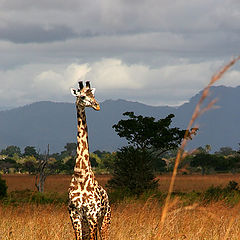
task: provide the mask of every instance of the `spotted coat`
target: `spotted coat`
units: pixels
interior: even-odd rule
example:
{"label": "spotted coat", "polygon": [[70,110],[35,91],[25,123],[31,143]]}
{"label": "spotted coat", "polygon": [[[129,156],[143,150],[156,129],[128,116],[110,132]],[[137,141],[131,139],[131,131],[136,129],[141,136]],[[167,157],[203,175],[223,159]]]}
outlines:
{"label": "spotted coat", "polygon": [[75,233],[76,240],[93,240],[98,239],[107,240],[109,237],[109,229],[111,213],[108,196],[105,190],[98,183],[91,168],[89,159],[88,140],[88,134],[86,121],[85,108],[77,103],[77,110],[78,129],[77,140],[78,144],[77,149],[77,154],[74,172],[69,189],[69,203],[68,207],[70,216]]}

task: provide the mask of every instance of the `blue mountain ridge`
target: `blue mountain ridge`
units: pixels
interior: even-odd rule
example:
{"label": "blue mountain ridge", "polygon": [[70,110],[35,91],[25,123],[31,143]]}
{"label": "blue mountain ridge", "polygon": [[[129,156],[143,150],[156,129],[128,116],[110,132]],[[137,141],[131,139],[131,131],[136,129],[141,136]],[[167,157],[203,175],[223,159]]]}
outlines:
{"label": "blue mountain ridge", "polygon": [[[66,142],[76,142],[76,116],[75,105],[71,103],[42,101],[9,110],[0,111],[0,150],[10,145],[15,145],[23,148],[29,145],[35,147],[44,153],[49,143],[51,152],[58,152],[63,151]],[[201,95],[201,91],[185,103],[179,107],[159,106],[149,106],[141,103],[122,100],[107,100],[101,103],[101,110],[97,112],[91,109],[87,109],[87,120],[89,132],[89,139],[90,151],[100,150],[115,151],[120,147],[126,144],[126,141],[118,136],[112,128],[119,120],[124,118],[123,113],[127,111],[134,111],[136,115],[152,116],[157,119],[165,117],[172,112],[175,116],[172,125],[183,129],[186,128],[196,105]],[[213,150],[215,151],[224,146],[229,146],[237,150],[240,139],[240,126],[239,122],[240,118],[240,86],[234,88],[222,86],[211,87],[211,94],[206,101],[208,102],[217,97],[219,99],[217,103],[218,108],[211,109],[198,118],[196,123],[199,127],[198,133],[188,145],[189,149],[210,144]]]}

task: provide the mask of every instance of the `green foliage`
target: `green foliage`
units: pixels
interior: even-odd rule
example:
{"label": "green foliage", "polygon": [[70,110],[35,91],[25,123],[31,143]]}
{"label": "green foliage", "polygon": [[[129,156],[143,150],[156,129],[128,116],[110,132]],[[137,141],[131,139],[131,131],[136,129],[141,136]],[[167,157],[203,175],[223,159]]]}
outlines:
{"label": "green foliage", "polygon": [[98,156],[97,154],[91,153],[90,154],[90,160],[89,158],[92,167],[94,168],[98,167],[100,162],[101,162],[101,160]]}
{"label": "green foliage", "polygon": [[130,146],[121,148],[117,153],[116,158],[112,167],[113,169],[113,179],[108,183],[112,188],[116,189],[120,188],[125,190],[125,192],[129,191],[130,193],[139,195],[147,190],[156,188],[157,183],[154,179],[154,171],[164,171],[167,163],[158,157],[164,153],[177,148],[184,136],[186,130],[181,130],[178,128],[171,128],[170,126],[172,122],[173,114],[168,115],[166,118],[157,120],[152,117],[135,116],[133,112],[125,112],[123,115],[128,117],[129,119],[121,120],[116,124],[113,127],[119,136],[126,138]]}
{"label": "green foliage", "polygon": [[23,155],[26,156],[33,156],[37,159],[39,156],[39,155],[36,150],[34,146],[27,146],[24,148],[24,152]]}
{"label": "green foliage", "polygon": [[16,168],[17,170],[19,165],[16,162],[16,161],[11,158],[8,157],[6,158],[5,159],[0,161],[0,170],[1,170],[5,173],[9,173],[9,169],[12,168]]}
{"label": "green foliage", "polygon": [[228,157],[218,154],[211,154],[201,151],[193,157],[192,158],[190,164],[191,167],[201,167],[202,169],[202,174],[204,175],[208,169],[209,170],[211,168],[217,172],[230,171],[234,172],[236,169],[240,167],[240,156],[236,154],[237,155],[232,155]]}
{"label": "green foliage", "polygon": [[236,153],[236,151],[235,151],[230,147],[221,147],[219,151],[215,152],[217,154],[225,156],[231,155]]}
{"label": "green foliage", "polygon": [[158,181],[154,180],[153,167],[151,162],[152,160],[151,156],[146,150],[136,149],[131,146],[121,148],[119,152],[117,152],[116,159],[113,165],[113,178],[107,184],[113,189],[120,189],[131,194],[136,194],[138,195],[149,189],[155,189],[157,186],[157,182]]}
{"label": "green foliage", "polygon": [[2,199],[2,201],[5,205],[12,204],[16,205],[16,206],[20,205],[24,203],[39,204],[66,204],[68,200],[67,195],[67,194],[62,195],[58,193],[43,193],[32,191],[28,189],[24,190],[16,191],[13,191],[6,197]]}
{"label": "green foliage", "polygon": [[25,161],[23,165],[23,170],[24,170],[31,174],[35,172],[36,170],[36,163],[30,160],[26,161]]}
{"label": "green foliage", "polygon": [[179,145],[185,134],[185,130],[181,130],[178,128],[171,128],[170,126],[172,122],[173,114],[168,115],[166,118],[155,121],[155,118],[151,117],[136,116],[133,112],[126,112],[122,115],[130,117],[128,119],[119,121],[118,124],[113,125],[113,127],[119,136],[126,138],[129,144],[137,148],[144,149],[156,149],[159,155],[167,151],[172,149],[176,149]]}
{"label": "green foliage", "polygon": [[10,146],[8,146],[5,150],[4,148],[1,152],[1,154],[6,155],[9,157],[13,157],[14,154],[17,154],[19,156],[21,155],[21,151],[19,147],[12,145]]}
{"label": "green foliage", "polygon": [[227,203],[228,204],[233,205],[239,202],[240,200],[240,191],[238,185],[238,183],[234,181],[230,181],[226,187],[216,186],[212,186],[205,191],[202,196],[202,200],[207,203],[212,202],[223,201]]}
{"label": "green foliage", "polygon": [[1,174],[0,177],[0,199],[7,196],[7,188],[6,181],[1,178]]}
{"label": "green foliage", "polygon": [[76,154],[77,144],[75,143],[68,143],[63,147],[67,150],[65,150],[67,154],[71,156],[75,156]]}

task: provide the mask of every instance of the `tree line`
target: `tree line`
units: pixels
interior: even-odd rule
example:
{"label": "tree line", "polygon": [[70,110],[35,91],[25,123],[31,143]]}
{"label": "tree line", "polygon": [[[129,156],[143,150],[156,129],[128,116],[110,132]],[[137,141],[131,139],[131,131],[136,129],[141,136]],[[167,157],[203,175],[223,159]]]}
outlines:
{"label": "tree line", "polygon": [[[153,189],[157,187],[157,182],[155,179],[156,174],[172,171],[178,147],[185,135],[186,130],[171,126],[174,115],[170,114],[164,118],[157,120],[152,117],[146,117],[139,115],[135,115],[134,112],[127,112],[123,114],[125,118],[112,126],[119,137],[127,139],[128,145],[123,147],[112,153],[98,150],[90,154],[90,159],[93,170],[98,173],[110,173],[112,177],[108,184],[109,187],[115,189],[124,189],[127,191],[138,194],[149,189]],[[22,153],[19,147],[15,146],[9,146],[0,152],[0,171],[4,173],[14,172],[34,174],[39,174],[41,168],[45,163],[45,176],[51,174],[72,174],[75,162],[77,143],[67,143],[62,152],[58,153],[49,154],[49,150],[44,153],[39,153],[34,146],[26,146]],[[179,167],[182,174],[186,174],[198,172],[202,174],[207,174],[215,172],[240,172],[240,156],[239,151],[236,151],[229,147],[223,147],[217,152],[211,153],[211,145],[205,145],[204,147],[200,147],[191,154],[187,155],[181,162]],[[196,134],[198,129],[191,129],[186,136],[190,139]]]}

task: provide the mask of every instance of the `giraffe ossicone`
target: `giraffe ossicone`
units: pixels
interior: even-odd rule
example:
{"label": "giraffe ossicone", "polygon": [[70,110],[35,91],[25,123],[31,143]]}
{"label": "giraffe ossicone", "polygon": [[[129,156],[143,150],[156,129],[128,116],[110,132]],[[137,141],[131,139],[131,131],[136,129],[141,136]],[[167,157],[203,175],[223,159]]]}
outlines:
{"label": "giraffe ossicone", "polygon": [[96,240],[98,235],[103,240],[107,240],[109,236],[109,229],[111,213],[107,192],[98,183],[92,170],[89,158],[88,135],[85,111],[85,107],[91,107],[96,110],[100,110],[100,106],[94,95],[95,89],[90,87],[90,82],[86,81],[86,87],[84,87],[83,82],[79,82],[79,89],[71,89],[71,93],[76,97],[77,121],[77,154],[76,161],[72,178],[69,189],[69,210],[70,216],[75,233],[76,240]]}

